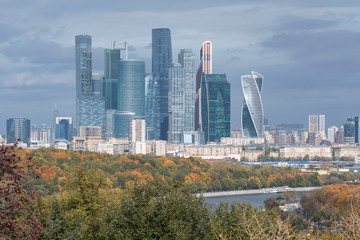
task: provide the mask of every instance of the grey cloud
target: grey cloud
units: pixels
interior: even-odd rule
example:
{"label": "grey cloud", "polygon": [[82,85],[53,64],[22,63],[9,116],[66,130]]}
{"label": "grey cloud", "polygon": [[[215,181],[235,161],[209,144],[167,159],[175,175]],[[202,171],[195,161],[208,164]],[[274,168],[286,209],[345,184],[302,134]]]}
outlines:
{"label": "grey cloud", "polygon": [[21,34],[21,31],[19,29],[7,24],[1,23],[0,24],[0,44],[16,37],[20,34]]}
{"label": "grey cloud", "polygon": [[131,52],[135,52],[136,51],[136,47],[131,45],[128,46],[128,51]]}
{"label": "grey cloud", "polygon": [[23,39],[16,41],[12,42],[9,46],[5,47],[2,51],[5,56],[9,59],[15,62],[24,61],[36,64],[63,64],[68,65],[68,63],[74,62],[74,55],[75,55],[73,47],[63,47],[58,43],[50,41],[46,41],[38,39],[30,40]]}
{"label": "grey cloud", "polygon": [[293,31],[291,32],[298,31],[320,29],[328,28],[331,27],[335,26],[339,24],[339,20],[334,20],[314,19],[298,19],[296,20],[288,21],[281,24],[276,27],[277,32],[278,31]]}

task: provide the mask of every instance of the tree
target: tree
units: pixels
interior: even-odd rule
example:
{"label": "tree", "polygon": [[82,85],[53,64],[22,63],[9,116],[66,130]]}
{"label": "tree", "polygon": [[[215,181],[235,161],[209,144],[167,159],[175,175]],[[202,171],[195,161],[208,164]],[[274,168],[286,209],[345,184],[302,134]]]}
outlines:
{"label": "tree", "polygon": [[266,210],[271,211],[273,209],[279,210],[279,204],[276,200],[275,198],[266,198],[268,199],[264,200],[264,203]]}
{"label": "tree", "polygon": [[24,162],[23,166],[20,163],[20,159],[16,154],[16,144],[12,146],[0,146],[0,239],[39,239],[39,231],[43,228],[35,216],[34,211],[34,204],[36,200],[36,196],[34,192],[26,191],[24,186],[30,182],[29,175],[34,172],[29,170],[34,166],[29,162]]}
{"label": "tree", "polygon": [[114,227],[108,233],[108,239],[207,239],[207,235],[209,231],[209,221],[207,208],[202,198],[194,195],[187,186],[175,182],[168,183],[158,180],[153,183],[142,183],[136,184],[132,189],[127,189],[123,196],[120,206],[111,212],[111,217],[107,217],[110,221],[106,224]]}

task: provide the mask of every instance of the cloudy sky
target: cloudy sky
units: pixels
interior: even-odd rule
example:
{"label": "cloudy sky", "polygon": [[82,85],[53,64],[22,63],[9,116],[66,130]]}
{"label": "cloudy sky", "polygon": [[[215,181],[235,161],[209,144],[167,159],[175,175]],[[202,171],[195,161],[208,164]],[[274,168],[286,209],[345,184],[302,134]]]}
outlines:
{"label": "cloudy sky", "polygon": [[264,75],[263,99],[265,115],[272,123],[303,123],[307,127],[308,114],[325,114],[327,127],[333,125],[340,126],[347,115],[360,115],[360,0],[307,0],[280,0],[272,1],[264,0],[252,1],[230,0],[225,1],[215,0],[151,0],[114,1],[72,0],[0,0],[0,133],[5,133],[5,119],[12,117],[29,117],[35,124],[51,123],[54,105],[56,102],[61,116],[75,116],[75,89],[74,36],[83,33],[92,35],[94,53],[93,66],[94,72],[103,72],[103,49],[111,46],[112,40],[129,41],[129,58],[143,59],[146,63],[146,71],[151,72],[151,28],[166,27],[171,28],[174,61],[180,48],[192,48],[198,60],[200,46],[203,41],[209,40],[213,42],[213,73],[226,73],[231,84],[232,98],[232,129],[240,126],[240,110],[243,99],[240,80],[241,75],[256,71]]}

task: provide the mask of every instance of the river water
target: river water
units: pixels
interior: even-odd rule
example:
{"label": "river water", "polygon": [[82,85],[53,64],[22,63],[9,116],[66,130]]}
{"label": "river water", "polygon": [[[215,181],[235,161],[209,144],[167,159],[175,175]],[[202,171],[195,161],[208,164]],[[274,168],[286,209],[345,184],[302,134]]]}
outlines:
{"label": "river water", "polygon": [[[242,195],[230,196],[210,197],[204,197],[205,201],[209,204],[217,206],[219,203],[228,201],[229,204],[240,201],[241,202],[249,202],[252,206],[261,208],[264,207],[264,201],[268,198],[275,198],[278,196],[282,195],[282,193],[264,193],[260,194],[256,194]],[[301,196],[299,192],[298,191],[296,200],[300,200]],[[306,194],[309,192],[301,192]]]}

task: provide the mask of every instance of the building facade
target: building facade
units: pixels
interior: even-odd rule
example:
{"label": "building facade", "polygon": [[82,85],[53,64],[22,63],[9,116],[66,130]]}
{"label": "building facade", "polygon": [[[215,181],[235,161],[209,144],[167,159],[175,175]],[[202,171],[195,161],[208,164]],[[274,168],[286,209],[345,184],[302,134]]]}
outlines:
{"label": "building facade", "polygon": [[200,49],[200,61],[197,69],[196,72],[195,79],[196,77],[195,90],[195,110],[194,121],[195,131],[202,131],[201,106],[201,100],[202,100],[201,96],[202,90],[201,92],[202,80],[203,74],[212,74],[212,43],[209,41],[205,41]]}
{"label": "building facade", "polygon": [[264,129],[264,114],[262,101],[261,94],[263,83],[264,78],[261,74],[254,72],[250,75],[245,75],[241,77],[242,88],[244,96],[244,102],[242,108],[242,128],[244,137],[262,137]]}
{"label": "building facade", "polygon": [[105,100],[103,97],[95,96],[82,96],[78,98],[79,102],[79,127],[82,126],[99,126],[102,128],[103,136],[105,133]]}
{"label": "building facade", "polygon": [[152,29],[152,72],[155,76],[159,77],[158,81],[158,85],[159,90],[156,99],[156,104],[159,111],[160,129],[154,129],[160,133],[154,135],[156,136],[160,135],[160,139],[167,140],[168,122],[168,103],[169,81],[169,69],[172,63],[172,54],[171,33],[169,28],[158,28],[156,29]]}
{"label": "building facade", "polygon": [[133,112],[137,118],[145,118],[145,62],[138,60],[122,60],[118,62],[118,111],[126,111]]}
{"label": "building facade", "polygon": [[18,117],[20,118],[13,118],[7,119],[6,123],[7,141],[8,144],[13,144],[16,142],[20,141],[30,146],[30,119],[26,118]]}
{"label": "building facade", "polygon": [[230,137],[230,85],[225,74],[203,74],[201,86],[201,121],[202,130],[205,136],[205,142],[219,142],[221,137]]}
{"label": "building facade", "polygon": [[79,108],[79,97],[84,96],[89,96],[93,95],[92,69],[92,44],[91,35],[79,35],[75,36],[75,54],[76,76],[76,106],[77,126],[79,126],[80,113]]}
{"label": "building facade", "polygon": [[160,89],[159,84],[159,77],[152,74],[148,74],[145,78],[145,107],[146,111],[145,115],[146,123],[146,134],[147,140],[151,140],[160,139],[160,135],[161,121],[162,118],[160,114],[160,107],[158,98]]}
{"label": "building facade", "polygon": [[72,140],[73,132],[73,127],[72,118],[70,117],[58,117],[56,118],[55,137],[55,141],[65,140],[69,142],[73,141]]}

